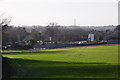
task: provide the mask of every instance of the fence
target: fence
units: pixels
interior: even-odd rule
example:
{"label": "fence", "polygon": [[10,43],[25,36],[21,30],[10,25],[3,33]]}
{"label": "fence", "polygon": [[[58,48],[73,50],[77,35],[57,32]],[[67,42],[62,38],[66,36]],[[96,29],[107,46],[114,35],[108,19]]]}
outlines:
{"label": "fence", "polygon": [[41,45],[43,46],[34,45],[34,49],[51,49],[60,48],[73,47],[86,46],[97,45],[101,45],[106,44],[108,43],[96,43],[94,44],[66,44],[62,45],[64,44],[60,45]]}

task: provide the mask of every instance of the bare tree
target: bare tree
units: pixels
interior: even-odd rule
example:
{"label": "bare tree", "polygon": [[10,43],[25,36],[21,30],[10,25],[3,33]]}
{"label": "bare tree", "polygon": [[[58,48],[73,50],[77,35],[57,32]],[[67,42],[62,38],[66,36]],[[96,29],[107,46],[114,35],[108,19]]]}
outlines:
{"label": "bare tree", "polygon": [[[8,35],[6,35],[6,30],[10,28],[9,24],[11,21],[11,17],[9,17],[5,19],[2,18],[4,14],[4,13],[0,15],[0,35],[1,39],[0,37],[1,41],[0,39],[1,45],[4,45],[6,42],[8,38]],[[2,46],[1,47],[2,49]]]}

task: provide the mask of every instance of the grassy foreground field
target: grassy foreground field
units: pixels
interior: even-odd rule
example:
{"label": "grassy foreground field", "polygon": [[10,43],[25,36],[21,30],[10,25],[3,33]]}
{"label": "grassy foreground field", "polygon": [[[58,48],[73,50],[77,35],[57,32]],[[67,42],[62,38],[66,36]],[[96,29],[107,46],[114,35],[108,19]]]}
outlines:
{"label": "grassy foreground field", "polygon": [[[118,45],[113,45],[109,46],[102,46],[86,47],[72,48],[62,49],[46,50],[30,52],[26,52],[10,51],[4,51],[2,55],[5,57],[11,58],[13,60],[23,68],[24,72],[25,75],[21,76],[24,78],[114,78],[118,77]],[[22,75],[16,75],[13,77],[19,77]]]}

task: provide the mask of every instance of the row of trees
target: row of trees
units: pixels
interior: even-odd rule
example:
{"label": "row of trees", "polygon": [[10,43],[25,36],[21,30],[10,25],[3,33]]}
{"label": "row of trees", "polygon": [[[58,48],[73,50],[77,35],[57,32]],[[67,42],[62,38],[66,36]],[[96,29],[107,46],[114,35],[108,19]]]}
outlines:
{"label": "row of trees", "polygon": [[8,19],[4,19],[6,20],[2,20],[0,24],[2,28],[2,44],[3,48],[8,47],[10,47],[14,49],[20,48],[24,48],[25,50],[25,46],[27,48],[32,48],[34,44],[45,45],[45,42],[49,42],[53,44],[57,44],[69,42],[78,41],[88,40],[88,34],[91,33],[95,34],[95,39],[97,40],[101,40],[106,36],[110,36],[112,40],[113,39],[118,39],[119,26],[117,26],[114,30],[114,31],[107,30],[103,31],[91,30],[85,30],[81,28],[67,28],[63,26],[61,26],[56,23],[51,23],[45,27],[44,27],[43,31],[42,29],[38,29],[37,27],[33,27],[29,32],[28,29],[29,28],[23,27],[19,27],[9,26],[9,24],[10,20]]}

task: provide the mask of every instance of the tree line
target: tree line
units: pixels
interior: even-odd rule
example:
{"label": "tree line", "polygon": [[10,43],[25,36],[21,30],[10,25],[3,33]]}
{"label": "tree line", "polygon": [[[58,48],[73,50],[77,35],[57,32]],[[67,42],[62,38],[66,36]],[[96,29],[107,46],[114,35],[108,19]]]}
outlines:
{"label": "tree line", "polygon": [[20,49],[18,48],[22,49],[22,48],[24,49],[33,48],[33,45],[39,45],[56,44],[64,44],[62,43],[66,44],[70,42],[79,41],[87,41],[88,39],[88,34],[92,33],[93,34],[95,35],[95,40],[104,40],[102,39],[106,36],[110,36],[110,39],[116,40],[118,39],[119,27],[118,25],[114,30],[114,31],[107,30],[103,31],[96,30],[92,29],[94,30],[86,30],[79,27],[80,28],[69,28],[62,26],[61,26],[56,23],[51,23],[44,27],[31,27],[33,28],[29,30],[30,27],[26,28],[27,27],[21,27],[9,26],[9,24],[7,24],[11,21],[7,20],[3,20],[5,21],[2,21],[0,25],[1,25],[2,29],[2,46],[3,48],[10,47],[12,49]]}

